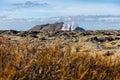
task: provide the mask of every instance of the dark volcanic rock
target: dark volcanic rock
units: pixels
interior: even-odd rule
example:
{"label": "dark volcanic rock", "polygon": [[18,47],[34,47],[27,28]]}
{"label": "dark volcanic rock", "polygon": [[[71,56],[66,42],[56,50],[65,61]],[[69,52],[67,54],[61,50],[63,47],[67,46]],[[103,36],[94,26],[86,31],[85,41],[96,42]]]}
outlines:
{"label": "dark volcanic rock", "polygon": [[78,26],[78,27],[75,28],[75,30],[84,30],[84,29]]}
{"label": "dark volcanic rock", "polygon": [[96,36],[94,37],[93,37],[87,40],[87,41],[91,41],[94,42],[94,41],[103,43],[104,42],[109,41],[107,42],[111,41],[120,40],[120,37],[111,37],[113,36],[101,37]]}
{"label": "dark volcanic rock", "polygon": [[2,31],[2,33],[10,35],[15,35],[19,33],[19,31],[13,30],[4,30],[6,31]]}
{"label": "dark volcanic rock", "polygon": [[36,35],[40,33],[39,31],[29,31],[28,34],[32,34]]}
{"label": "dark volcanic rock", "polygon": [[43,37],[39,40],[47,40],[47,38]]}
{"label": "dark volcanic rock", "polygon": [[24,37],[25,37],[29,34],[28,33],[27,31],[22,31],[18,33],[17,36]]}

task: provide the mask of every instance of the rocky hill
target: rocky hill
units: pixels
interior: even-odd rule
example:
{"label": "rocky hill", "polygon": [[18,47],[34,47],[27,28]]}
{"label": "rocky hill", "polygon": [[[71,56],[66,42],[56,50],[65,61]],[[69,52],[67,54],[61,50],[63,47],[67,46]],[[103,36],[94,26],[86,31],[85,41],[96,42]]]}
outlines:
{"label": "rocky hill", "polygon": [[37,25],[30,29],[29,31],[57,31],[61,30],[62,26],[64,23],[62,22],[58,22],[60,23],[49,24],[41,25]]}
{"label": "rocky hill", "polygon": [[[64,25],[64,22],[57,22],[57,23],[53,23],[53,24],[37,25],[30,29],[29,31],[59,31],[63,29],[63,30],[68,30],[68,31],[72,29],[69,29],[72,28],[69,23],[68,26],[63,26]],[[82,28],[78,26],[75,26],[74,30],[85,30]],[[65,27],[65,29],[63,29]],[[72,30],[73,30],[73,29]]]}

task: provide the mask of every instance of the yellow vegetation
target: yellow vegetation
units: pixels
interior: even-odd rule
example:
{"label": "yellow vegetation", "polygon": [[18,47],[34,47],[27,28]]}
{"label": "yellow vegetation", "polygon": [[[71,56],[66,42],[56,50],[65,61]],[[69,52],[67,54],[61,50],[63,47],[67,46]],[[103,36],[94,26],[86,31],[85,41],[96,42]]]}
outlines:
{"label": "yellow vegetation", "polygon": [[29,42],[27,41],[22,42],[18,43],[13,43],[3,38],[0,38],[0,80],[120,80],[120,58],[119,56],[115,58],[114,63],[111,57],[110,59],[111,56],[103,56],[96,53],[97,54],[91,55],[90,56],[89,51],[85,51],[79,52],[78,47],[75,47],[77,51],[74,54],[71,50],[71,46],[72,45],[68,44],[63,49],[63,45],[62,43],[52,44],[54,45],[49,45],[43,44],[45,45],[40,45],[39,42],[37,42],[33,44],[29,44]]}

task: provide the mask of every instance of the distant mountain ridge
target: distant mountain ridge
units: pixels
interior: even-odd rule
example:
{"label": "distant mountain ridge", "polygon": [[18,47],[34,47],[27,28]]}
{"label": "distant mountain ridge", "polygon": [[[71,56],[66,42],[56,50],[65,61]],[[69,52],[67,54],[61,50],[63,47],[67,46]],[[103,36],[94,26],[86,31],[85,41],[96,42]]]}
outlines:
{"label": "distant mountain ridge", "polygon": [[29,31],[59,31],[63,30],[64,31],[77,30],[84,30],[84,29],[78,26],[74,26],[73,28],[73,25],[69,24],[64,24],[64,22],[55,22],[57,23],[49,24],[41,25],[37,25],[31,28]]}
{"label": "distant mountain ridge", "polygon": [[0,21],[0,30],[10,30],[27,31],[33,27],[33,26],[37,24],[41,24],[40,27],[43,24],[58,22],[70,22],[74,21],[78,23],[79,26],[83,27],[87,30],[120,30],[120,15],[78,15],[74,16],[63,16],[43,18],[2,18],[1,16]]}

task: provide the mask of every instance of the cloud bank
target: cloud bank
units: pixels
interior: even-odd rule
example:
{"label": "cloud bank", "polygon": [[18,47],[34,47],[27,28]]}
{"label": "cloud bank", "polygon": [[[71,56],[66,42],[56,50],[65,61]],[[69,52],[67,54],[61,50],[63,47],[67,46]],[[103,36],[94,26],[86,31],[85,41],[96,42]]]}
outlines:
{"label": "cloud bank", "polygon": [[41,2],[33,1],[24,1],[26,2],[21,2],[17,3],[17,1],[15,4],[15,2],[11,4],[10,3],[11,7],[6,9],[6,11],[10,11],[8,12],[13,11],[11,12],[24,9],[26,9],[30,8],[28,9],[33,8],[44,8],[49,6],[49,4],[45,2]]}
{"label": "cloud bank", "polygon": [[5,15],[0,15],[0,19],[4,19],[8,17]]}
{"label": "cloud bank", "polygon": [[14,6],[18,8],[23,8],[36,7],[45,7],[49,5],[48,3],[41,3],[34,1],[35,2],[31,1],[27,1],[24,3],[17,3],[11,4]]}
{"label": "cloud bank", "polygon": [[1,15],[6,15],[10,18],[32,18],[49,17],[66,16],[83,15],[104,15],[108,14],[113,15],[120,15],[120,6],[116,4],[119,4],[120,2],[120,0],[59,0],[61,1],[55,0],[11,0],[7,1],[9,0],[5,0],[0,4],[5,3],[4,4],[3,6],[0,5],[0,9]]}

